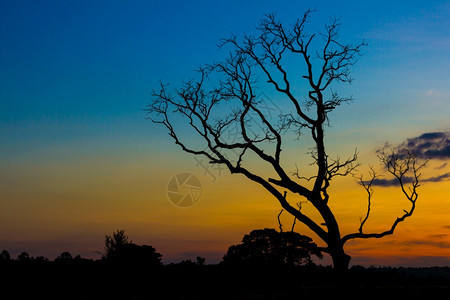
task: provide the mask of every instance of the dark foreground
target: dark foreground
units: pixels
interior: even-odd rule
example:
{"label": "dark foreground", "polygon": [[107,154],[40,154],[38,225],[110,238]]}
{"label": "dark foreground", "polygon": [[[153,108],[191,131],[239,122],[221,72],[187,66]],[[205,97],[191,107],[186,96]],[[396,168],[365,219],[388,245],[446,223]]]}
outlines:
{"label": "dark foreground", "polygon": [[382,296],[421,297],[441,296],[450,294],[450,268],[429,268],[415,269],[393,268],[353,268],[344,274],[337,274],[329,268],[321,267],[288,268],[284,267],[270,268],[228,267],[221,265],[200,265],[193,263],[170,265],[148,268],[140,266],[114,265],[101,262],[86,262],[82,263],[36,263],[22,264],[18,263],[0,264],[0,299],[181,299],[299,299],[307,297],[319,299],[341,295],[346,297],[371,298]]}

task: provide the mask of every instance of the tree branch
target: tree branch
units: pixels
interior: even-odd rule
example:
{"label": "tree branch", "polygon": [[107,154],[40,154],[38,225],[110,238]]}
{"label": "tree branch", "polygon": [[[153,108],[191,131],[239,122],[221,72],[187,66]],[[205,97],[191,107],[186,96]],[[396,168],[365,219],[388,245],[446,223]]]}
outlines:
{"label": "tree branch", "polygon": [[[408,152],[406,157],[401,157],[391,149],[391,153],[382,152],[379,156],[379,158],[384,165],[387,171],[397,179],[404,195],[410,203],[411,207],[407,210],[403,210],[404,214],[394,220],[390,228],[382,232],[376,233],[363,233],[363,226],[369,215],[370,211],[370,200],[373,192],[371,192],[371,185],[376,176],[372,172],[372,180],[365,184],[361,179],[364,185],[363,186],[369,194],[369,198],[368,211],[364,220],[360,225],[359,232],[346,235],[341,239],[344,243],[350,239],[363,238],[365,239],[370,238],[379,238],[393,234],[398,224],[402,222],[413,214],[418,196],[418,187],[420,186],[419,181],[421,175],[419,171],[426,165],[427,161],[419,164],[416,157],[412,152]],[[405,180],[407,173],[412,173],[413,182],[407,190]]]}
{"label": "tree branch", "polygon": [[369,217],[371,208],[371,200],[373,193],[372,184],[376,177],[376,174],[373,168],[374,167],[370,167],[370,172],[369,172],[371,177],[369,181],[367,182],[363,180],[363,176],[361,175],[358,182],[366,191],[368,195],[368,201],[367,210],[366,214],[364,218],[365,219],[361,218],[361,221],[359,229],[359,233],[363,235],[363,227]]}
{"label": "tree branch", "polygon": [[279,225],[280,232],[283,232],[282,225],[280,218],[281,213],[282,215],[283,209],[281,209],[280,212],[277,217]]}

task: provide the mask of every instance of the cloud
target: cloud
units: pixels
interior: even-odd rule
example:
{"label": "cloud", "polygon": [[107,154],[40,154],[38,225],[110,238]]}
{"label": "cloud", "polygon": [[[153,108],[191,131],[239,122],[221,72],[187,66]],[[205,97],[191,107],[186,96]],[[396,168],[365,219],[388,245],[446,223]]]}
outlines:
{"label": "cloud", "polygon": [[[399,186],[399,182],[397,178],[389,179],[387,179],[375,178],[372,183],[373,186],[380,186],[384,187]],[[439,182],[447,180],[450,176],[450,172],[437,176],[428,178],[422,178],[421,177],[420,182]],[[404,184],[408,184],[413,182],[413,178],[412,177],[404,176],[403,178],[403,182]]]}
{"label": "cloud", "polygon": [[444,248],[446,249],[450,247],[450,243],[446,241],[438,241],[431,239],[429,240],[409,240],[402,242],[403,245],[412,246],[419,246],[423,245],[428,246],[440,248]]}
{"label": "cloud", "polygon": [[[408,152],[411,152],[421,159],[432,159],[445,160],[450,158],[450,132],[439,131],[441,132],[431,132],[425,133],[417,137],[407,139],[407,140],[396,147],[391,147],[387,142],[384,147],[377,150],[376,152],[379,153],[383,152],[385,147],[394,148],[395,152],[401,157],[406,157]],[[375,186],[384,186],[382,187],[398,186],[399,182],[396,178],[390,179],[374,178],[372,185]],[[448,180],[450,177],[450,172],[449,172],[432,177],[419,179],[422,182],[439,182]],[[413,178],[408,176],[403,176],[403,184],[413,183]],[[449,164],[446,162],[435,168],[435,170],[442,170]]]}
{"label": "cloud", "polygon": [[450,95],[450,91],[446,90],[438,90],[430,89],[432,90],[427,90],[423,92],[423,95],[429,98],[440,98],[447,99]]}
{"label": "cloud", "polygon": [[446,162],[441,165],[435,168],[435,169],[439,170],[440,169],[444,169],[447,165],[449,163]]}
{"label": "cloud", "polygon": [[440,234],[435,234],[429,235],[429,238],[432,239],[446,239],[449,235],[450,234],[442,233]]}
{"label": "cloud", "polygon": [[428,178],[421,181],[425,182],[438,182],[446,180],[448,178],[450,178],[450,172],[448,173],[447,173],[434,177]]}
{"label": "cloud", "polygon": [[450,158],[450,133],[446,132],[428,132],[430,133],[425,133],[417,137],[411,138],[396,148],[399,153],[406,153],[408,150],[414,153],[417,157],[427,159],[445,159]]}
{"label": "cloud", "polygon": [[[372,183],[373,186],[380,186],[384,187],[397,186],[399,185],[399,183],[398,179],[395,178],[391,179],[387,179],[375,178]],[[406,183],[410,183],[412,182],[412,178],[410,177],[406,177],[406,175],[403,179],[403,182]]]}

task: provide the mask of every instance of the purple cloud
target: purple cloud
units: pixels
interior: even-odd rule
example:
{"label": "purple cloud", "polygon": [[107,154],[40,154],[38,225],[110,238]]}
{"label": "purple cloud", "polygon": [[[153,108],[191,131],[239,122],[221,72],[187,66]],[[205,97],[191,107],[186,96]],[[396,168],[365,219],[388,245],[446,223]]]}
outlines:
{"label": "purple cloud", "polygon": [[425,133],[417,137],[411,138],[409,139],[398,147],[398,153],[406,152],[408,150],[412,151],[417,157],[427,159],[445,159],[450,158],[450,134],[447,132],[428,132],[430,133]]}
{"label": "purple cloud", "polygon": [[[413,138],[409,138],[398,146],[394,148],[396,153],[398,153],[400,157],[406,157],[408,152],[412,152],[417,158],[424,159],[432,159],[445,160],[450,158],[450,132],[429,132]],[[399,182],[396,178],[390,179],[375,178],[373,181],[373,186],[382,186],[387,187],[394,186],[398,186]],[[421,178],[420,182],[439,182],[447,180],[450,178],[450,172],[427,178]],[[403,183],[412,183],[414,178],[405,176],[403,178]],[[445,162],[435,169],[442,170],[447,166],[447,162]],[[377,150],[377,153],[383,152],[383,148]],[[384,147],[390,147],[388,143]]]}
{"label": "purple cloud", "polygon": [[[384,186],[382,187],[398,186],[399,184],[398,179],[395,178],[391,179],[387,179],[375,178],[372,183],[373,186]],[[444,174],[433,177],[427,178],[422,178],[421,177],[420,182],[439,182],[447,180],[450,176],[450,172]],[[404,176],[403,179],[403,183],[405,184],[414,182],[412,177]]]}

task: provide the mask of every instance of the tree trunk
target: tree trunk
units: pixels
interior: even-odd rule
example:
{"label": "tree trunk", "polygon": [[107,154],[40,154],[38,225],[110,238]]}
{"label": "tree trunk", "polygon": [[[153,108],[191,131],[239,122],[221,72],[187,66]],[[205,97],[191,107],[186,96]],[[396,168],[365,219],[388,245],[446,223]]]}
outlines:
{"label": "tree trunk", "polygon": [[334,270],[338,271],[339,272],[343,272],[348,270],[351,257],[345,253],[342,247],[339,249],[337,249],[329,254],[332,256],[333,266]]}

